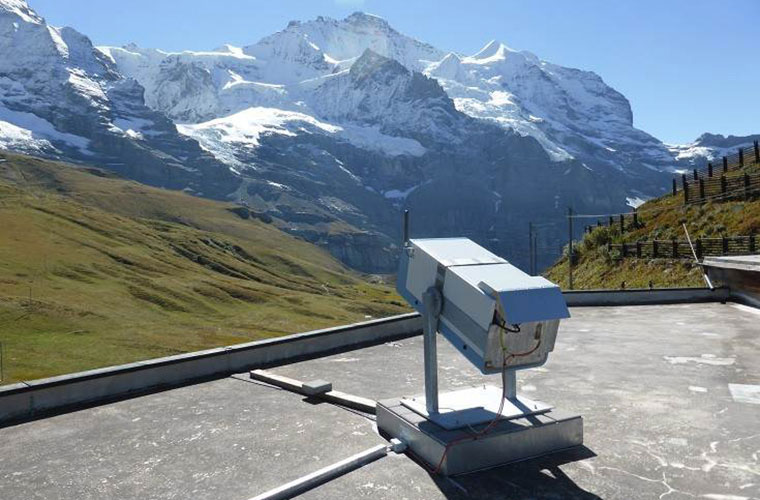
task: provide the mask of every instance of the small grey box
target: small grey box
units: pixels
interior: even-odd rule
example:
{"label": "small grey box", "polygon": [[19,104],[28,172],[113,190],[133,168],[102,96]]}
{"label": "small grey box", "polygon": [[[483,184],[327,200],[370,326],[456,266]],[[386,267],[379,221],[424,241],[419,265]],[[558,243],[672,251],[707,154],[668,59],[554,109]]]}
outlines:
{"label": "small grey box", "polygon": [[319,379],[306,382],[302,385],[302,389],[304,393],[308,396],[314,396],[323,394],[332,391],[332,383]]}

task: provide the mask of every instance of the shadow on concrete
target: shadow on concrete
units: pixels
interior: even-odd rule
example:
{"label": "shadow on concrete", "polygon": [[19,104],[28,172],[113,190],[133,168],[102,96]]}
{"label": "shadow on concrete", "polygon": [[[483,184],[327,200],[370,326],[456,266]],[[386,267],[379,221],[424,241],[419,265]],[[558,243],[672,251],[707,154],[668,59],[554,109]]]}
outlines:
{"label": "shadow on concrete", "polygon": [[584,445],[542,457],[473,473],[450,477],[431,474],[431,478],[447,499],[508,499],[512,500],[523,499],[581,499],[586,500],[602,498],[581,488],[561,470],[560,466],[573,462],[595,457],[595,453]]}

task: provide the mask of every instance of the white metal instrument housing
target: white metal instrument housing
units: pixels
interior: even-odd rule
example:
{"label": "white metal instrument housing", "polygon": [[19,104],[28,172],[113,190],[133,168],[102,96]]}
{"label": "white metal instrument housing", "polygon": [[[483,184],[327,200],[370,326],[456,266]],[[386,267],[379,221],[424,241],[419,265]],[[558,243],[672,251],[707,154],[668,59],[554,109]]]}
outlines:
{"label": "white metal instrument housing", "polygon": [[424,315],[423,294],[431,287],[437,288],[443,297],[438,329],[459,351],[483,373],[495,373],[507,369],[529,368],[542,365],[553,349],[560,319],[570,316],[559,286],[541,277],[530,276],[508,262],[466,238],[438,238],[434,239],[415,239],[407,241],[401,260],[396,290],[416,309]]}

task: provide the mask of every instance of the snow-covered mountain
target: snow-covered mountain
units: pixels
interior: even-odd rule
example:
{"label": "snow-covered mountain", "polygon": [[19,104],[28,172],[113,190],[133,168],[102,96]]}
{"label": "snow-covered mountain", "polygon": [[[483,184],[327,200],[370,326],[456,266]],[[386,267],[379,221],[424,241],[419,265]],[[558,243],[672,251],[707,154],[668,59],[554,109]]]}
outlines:
{"label": "snow-covered mountain", "polygon": [[[488,120],[502,127],[537,139],[555,161],[578,159],[591,168],[615,168],[633,176],[648,176],[647,170],[661,171],[668,168],[674,159],[665,145],[651,136],[633,127],[631,107],[624,96],[608,86],[595,74],[549,63],[528,52],[515,51],[496,41],[489,42],[477,53],[468,57],[440,50],[397,32],[383,19],[368,14],[356,13],[341,21],[322,17],[310,22],[292,22],[282,31],[244,48],[226,46],[216,51],[172,53],[129,46],[122,48],[103,47],[103,51],[111,57],[122,72],[137,79],[146,89],[146,102],[178,121],[196,123],[225,116],[252,107],[270,107],[309,114],[319,118],[339,118],[340,109],[329,109],[329,104],[352,106],[352,102],[323,101],[326,92],[321,88],[345,73],[367,49],[435,79],[453,101],[456,109],[470,116]],[[384,119],[393,119],[392,114],[380,107],[372,110],[365,106],[362,110],[386,115]]]}
{"label": "snow-covered mountain", "polygon": [[213,196],[228,192],[239,183],[223,165],[199,147],[197,143],[177,133],[175,126],[166,116],[147,107],[143,101],[143,89],[135,80],[122,76],[114,65],[83,35],[70,28],[51,27],[22,0],[0,0],[0,148],[104,165],[138,180],[168,187],[192,190],[196,193]]}
{"label": "snow-covered mountain", "polygon": [[94,48],[88,39],[70,28],[51,28],[22,0],[0,0],[0,147],[106,166],[141,181],[244,203],[282,228],[327,248],[350,265],[369,271],[392,271],[400,207],[411,207],[417,235],[467,234],[519,262],[524,261],[522,234],[528,219],[555,221],[559,226],[545,235],[547,245],[558,246],[565,206],[596,212],[623,209],[629,201],[664,192],[680,151],[633,127],[630,103],[594,73],[559,66],[493,41],[471,57],[444,51],[400,33],[381,18],[358,12],[340,21],[322,17],[306,22],[292,21],[285,29],[246,47],[224,46],[212,51],[174,53],[135,46]]}
{"label": "snow-covered mountain", "polygon": [[633,127],[633,117],[630,105],[624,96],[610,87],[595,73],[560,66],[541,60],[530,52],[516,51],[497,41],[491,41],[474,55],[465,58],[450,52],[442,60],[427,67],[425,73],[437,79],[454,101],[458,109],[471,116],[487,119],[525,135],[535,137],[555,160],[577,158],[593,168],[615,168],[633,174],[643,168],[659,170],[667,167],[672,160],[663,144],[651,136]]}
{"label": "snow-covered mountain", "polygon": [[735,154],[741,148],[747,148],[753,146],[755,141],[760,141],[760,134],[747,136],[725,136],[718,134],[704,133],[693,142],[688,144],[680,145],[666,145],[680,165],[688,167],[703,167],[706,162]]}

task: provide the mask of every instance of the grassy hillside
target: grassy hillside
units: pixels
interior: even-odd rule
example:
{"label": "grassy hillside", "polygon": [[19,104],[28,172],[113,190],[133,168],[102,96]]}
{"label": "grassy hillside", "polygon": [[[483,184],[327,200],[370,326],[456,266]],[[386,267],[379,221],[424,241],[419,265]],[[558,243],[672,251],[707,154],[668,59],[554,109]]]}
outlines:
{"label": "grassy hillside", "polygon": [[390,288],[352,272],[317,247],[291,237],[233,205],[154,188],[117,178],[96,169],[83,168],[0,152],[0,339],[4,352],[4,383],[41,377],[286,334],[404,312],[406,308]]}
{"label": "grassy hillside", "polygon": [[[638,241],[685,239],[682,223],[687,224],[691,238],[746,235],[760,232],[760,199],[726,201],[684,206],[682,195],[670,195],[647,202],[638,209],[641,228],[628,227],[625,233],[621,234],[618,226],[596,228],[577,244],[578,262],[574,269],[574,287],[578,289],[607,288],[619,288],[623,281],[628,288],[647,287],[651,281],[655,287],[682,286],[704,286],[701,271],[692,261],[681,259],[619,259],[614,250],[611,254],[607,249],[607,243],[632,243]],[[547,277],[564,287],[568,286],[567,259],[566,255],[545,273]]]}

